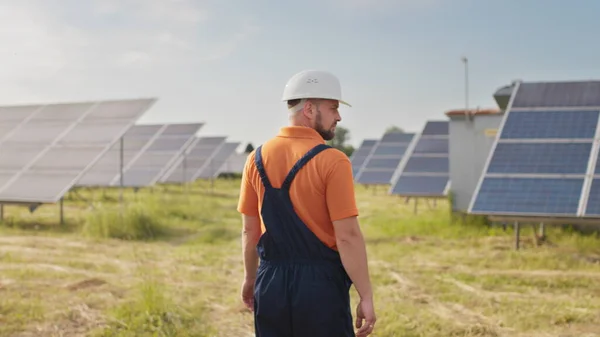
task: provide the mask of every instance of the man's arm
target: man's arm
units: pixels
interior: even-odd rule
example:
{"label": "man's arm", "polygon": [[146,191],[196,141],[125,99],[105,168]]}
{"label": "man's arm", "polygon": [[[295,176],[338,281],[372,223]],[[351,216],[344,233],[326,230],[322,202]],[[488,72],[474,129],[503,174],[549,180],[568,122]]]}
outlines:
{"label": "man's arm", "polygon": [[256,246],[261,234],[261,226],[258,207],[258,203],[259,199],[256,191],[252,183],[252,181],[256,174],[254,164],[254,152],[247,157],[241,181],[239,201],[237,209],[242,215],[242,251],[246,280],[255,280],[258,261]]}
{"label": "man's arm", "polygon": [[373,295],[371,285],[368,268],[366,248],[362,233],[360,229],[358,220],[356,216],[352,216],[344,219],[333,221],[336,238],[337,247],[344,267],[350,278],[353,282],[362,300],[372,300]]}
{"label": "man's arm", "polygon": [[243,224],[242,237],[242,245],[245,279],[247,281],[255,281],[258,265],[258,255],[256,250],[256,246],[261,236],[261,229],[260,218],[257,216],[251,216],[243,214],[242,217]]}
{"label": "man's arm", "polygon": [[357,217],[358,215],[354,191],[354,182],[351,161],[341,152],[339,157],[333,165],[329,165],[329,169],[326,178],[326,193],[327,205],[334,228],[336,239],[336,244],[345,269],[354,284],[361,298],[367,300],[372,298],[372,291],[368,272],[366,248]]}

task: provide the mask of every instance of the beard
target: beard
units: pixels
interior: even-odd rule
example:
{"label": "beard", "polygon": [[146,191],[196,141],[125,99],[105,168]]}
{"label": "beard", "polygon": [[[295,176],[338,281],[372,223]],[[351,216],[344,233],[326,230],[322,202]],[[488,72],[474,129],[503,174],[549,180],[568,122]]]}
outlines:
{"label": "beard", "polygon": [[317,108],[317,114],[315,124],[315,131],[317,131],[322,138],[327,141],[331,140],[335,137],[335,133],[336,132],[331,129],[335,126],[335,123],[332,125],[327,129],[323,127],[321,113]]}

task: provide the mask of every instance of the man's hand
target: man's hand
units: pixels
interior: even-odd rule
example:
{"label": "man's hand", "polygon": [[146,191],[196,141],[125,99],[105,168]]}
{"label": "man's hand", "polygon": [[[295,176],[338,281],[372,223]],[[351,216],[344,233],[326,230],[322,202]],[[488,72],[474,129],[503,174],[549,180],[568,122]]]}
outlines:
{"label": "man's hand", "polygon": [[356,323],[356,327],[358,330],[356,333],[356,337],[365,337],[371,334],[373,330],[376,320],[373,303],[372,299],[366,300],[361,299],[357,306]]}
{"label": "man's hand", "polygon": [[247,279],[242,283],[241,294],[242,300],[244,304],[249,310],[254,311],[254,290],[255,280],[247,280]]}

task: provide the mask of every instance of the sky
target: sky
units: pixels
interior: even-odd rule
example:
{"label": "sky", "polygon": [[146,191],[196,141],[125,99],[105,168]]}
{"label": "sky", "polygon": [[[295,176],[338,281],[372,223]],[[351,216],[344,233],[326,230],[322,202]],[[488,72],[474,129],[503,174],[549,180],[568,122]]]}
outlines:
{"label": "sky", "polygon": [[261,0],[0,0],[0,105],[153,97],[159,100],[138,122],[148,123],[205,122],[198,135],[225,135],[231,141],[251,142],[256,146],[272,137],[289,121],[281,96],[286,82],[294,73],[306,69],[328,70],[341,80],[344,97],[353,107],[341,107],[342,120],[339,125],[350,129],[350,143],[356,147],[364,138],[379,138],[388,127],[394,125],[412,132],[419,132],[427,120],[446,120],[445,110],[465,108],[465,69],[461,56],[469,59],[469,107],[497,107],[492,96],[495,90],[518,79],[526,81],[600,79],[600,46],[598,42],[600,0],[509,0],[497,1],[463,0],[311,0],[297,1]]}

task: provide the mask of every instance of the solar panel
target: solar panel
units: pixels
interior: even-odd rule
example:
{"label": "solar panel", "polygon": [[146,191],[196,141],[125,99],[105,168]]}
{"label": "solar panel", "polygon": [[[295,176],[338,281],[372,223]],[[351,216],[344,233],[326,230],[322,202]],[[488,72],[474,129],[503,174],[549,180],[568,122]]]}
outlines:
{"label": "solar panel", "polygon": [[406,196],[441,197],[446,195],[449,183],[449,121],[428,121],[425,125],[420,135],[415,138],[414,145],[407,150],[406,158],[400,166],[390,189],[391,194],[401,195]]}
{"label": "solar panel", "polygon": [[600,81],[571,81],[569,82],[530,82],[520,83],[519,87],[511,107],[515,108],[540,107],[600,107]]}
{"label": "solar panel", "polygon": [[164,183],[181,183],[190,182],[196,180],[202,171],[208,164],[218,151],[225,143],[226,137],[216,136],[218,137],[208,137],[196,138],[177,159],[165,172],[159,180]]}
{"label": "solar panel", "polygon": [[222,167],[231,156],[235,154],[236,149],[240,146],[240,142],[225,142],[209,160],[207,164],[198,174],[196,179],[213,179],[217,177],[222,171]]}
{"label": "solar panel", "polygon": [[[164,172],[177,158],[185,148],[193,141],[195,133],[201,128],[202,124],[192,123],[188,124],[171,124],[135,125],[124,135],[123,144],[124,161],[123,166],[123,186],[132,187],[143,187],[153,185]],[[120,144],[116,144],[80,181],[79,185],[94,186],[117,186],[121,185],[120,168]]]}
{"label": "solar panel", "polygon": [[[147,147],[142,150],[140,155],[135,159],[131,165],[128,165],[124,173],[123,183],[125,186],[138,187],[142,187],[152,185],[159,181],[160,177],[165,173],[182,154],[185,149],[194,141],[195,135],[204,124],[199,123],[192,123],[188,124],[170,124],[161,129],[157,136],[150,141]],[[119,184],[118,178],[112,181],[113,186]]]}
{"label": "solar panel", "polygon": [[393,132],[388,132],[372,147],[370,152],[367,156],[355,177],[356,182],[362,184],[390,184],[392,178],[404,156],[406,151],[414,137],[413,133]]}
{"label": "solar panel", "polygon": [[593,178],[597,167],[600,107],[600,82],[581,82],[517,83],[501,124],[498,138],[495,142],[469,208],[469,213],[492,215],[519,216],[562,216],[567,217],[600,216],[600,187]]}
{"label": "solar panel", "polygon": [[[9,122],[17,124],[25,120],[33,114],[38,110],[39,110],[45,107],[42,105],[23,105],[25,106],[20,106],[0,107],[0,121],[3,125]],[[4,135],[4,133],[1,134]]]}
{"label": "solar panel", "polygon": [[358,149],[353,152],[350,159],[352,166],[354,178],[356,178],[356,176],[360,170],[369,154],[370,154],[372,149],[378,141],[370,139],[365,139],[361,144]]}
{"label": "solar panel", "polygon": [[0,107],[0,120],[12,125],[11,129],[0,135],[0,201],[20,203],[53,203],[59,201],[62,197],[75,183],[84,174],[107,152],[132,125],[137,119],[155,103],[156,99],[133,99],[123,100]]}
{"label": "solar panel", "polygon": [[221,168],[221,173],[234,173],[241,174],[243,173],[248,156],[248,153],[235,153],[231,156],[230,156],[223,166]]}
{"label": "solar panel", "polygon": [[[121,156],[121,142],[116,142],[111,148],[78,182],[77,185],[82,186],[112,186],[114,181],[120,182]],[[122,143],[123,149],[123,171],[125,172],[142,153],[152,140],[159,136],[159,133],[167,127],[166,125],[134,125],[124,134]]]}

